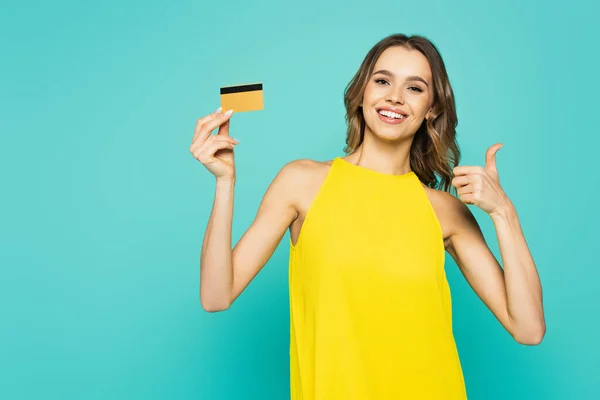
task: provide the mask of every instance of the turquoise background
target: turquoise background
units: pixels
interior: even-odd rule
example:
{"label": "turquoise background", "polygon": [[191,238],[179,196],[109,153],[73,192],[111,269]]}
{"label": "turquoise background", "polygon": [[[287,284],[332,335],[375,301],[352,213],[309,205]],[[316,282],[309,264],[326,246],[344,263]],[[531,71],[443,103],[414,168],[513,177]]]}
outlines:
{"label": "turquoise background", "polygon": [[[457,100],[462,165],[484,165],[486,148],[499,141],[505,144],[496,157],[504,189],[515,205],[543,282],[548,334],[539,347],[516,344],[474,293],[448,255],[446,267],[453,295],[454,329],[470,399],[600,399],[598,261],[598,148],[600,144],[598,103],[597,2],[447,1],[375,3],[337,0],[292,2],[159,2],[155,1],[55,2],[4,2],[0,16],[1,170],[0,223],[0,399],[286,399],[289,395],[289,318],[287,282],[288,233],[268,263],[228,312],[205,313],[199,303],[199,252],[214,196],[214,179],[188,151],[196,119],[213,111],[219,104],[219,86],[258,81],[264,82],[265,111],[233,115],[230,134],[241,141],[235,151],[238,170],[233,229],[234,244],[251,224],[266,188],[284,163],[299,158],[325,160],[342,155],[345,132],[342,92],[368,51],[379,40],[392,33],[422,34],[434,41],[444,57]],[[471,205],[493,252],[500,259],[494,227],[488,215]]]}

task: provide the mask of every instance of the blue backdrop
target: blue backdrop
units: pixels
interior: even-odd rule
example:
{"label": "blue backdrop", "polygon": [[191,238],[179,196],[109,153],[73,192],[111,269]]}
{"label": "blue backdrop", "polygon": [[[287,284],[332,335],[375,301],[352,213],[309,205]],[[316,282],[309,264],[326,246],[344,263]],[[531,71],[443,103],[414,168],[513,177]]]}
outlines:
{"label": "blue backdrop", "polygon": [[[239,139],[233,237],[235,244],[253,220],[265,189],[285,162],[299,158],[325,160],[342,155],[345,133],[343,91],[369,49],[379,40],[392,33],[422,34],[434,41],[444,57],[457,100],[462,165],[484,165],[486,148],[499,141],[505,144],[496,156],[502,185],[515,205],[542,279],[548,332],[540,347],[518,345],[473,292],[449,255],[445,262],[453,297],[454,329],[470,399],[600,399],[598,319],[600,269],[597,262],[599,178],[597,172],[599,140],[597,22],[598,5],[583,1],[481,2],[473,1],[385,2],[309,0],[300,2],[116,1],[92,2],[4,2],[1,15],[0,222],[0,399],[286,399],[289,395],[288,233],[262,271],[227,312],[212,314],[202,310],[199,300],[199,252],[214,197],[214,178],[188,153],[196,119],[213,111],[219,104],[219,86],[258,81],[264,82],[265,111],[233,115],[230,135]],[[488,215],[471,205],[494,254],[500,259],[494,227]]]}

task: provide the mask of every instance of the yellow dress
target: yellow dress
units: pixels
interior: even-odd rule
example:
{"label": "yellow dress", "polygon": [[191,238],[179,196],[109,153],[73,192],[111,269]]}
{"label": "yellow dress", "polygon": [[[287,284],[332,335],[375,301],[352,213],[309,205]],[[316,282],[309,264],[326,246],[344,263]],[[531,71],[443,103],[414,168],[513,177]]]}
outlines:
{"label": "yellow dress", "polygon": [[426,400],[466,400],[467,396],[460,362],[452,330],[451,295],[444,269],[445,252],[441,227],[425,191],[414,171],[401,175],[384,174],[355,165],[337,156],[333,162],[322,185],[309,208],[296,245],[290,240],[289,282],[290,316],[290,394],[292,400],[380,400],[387,399]]}

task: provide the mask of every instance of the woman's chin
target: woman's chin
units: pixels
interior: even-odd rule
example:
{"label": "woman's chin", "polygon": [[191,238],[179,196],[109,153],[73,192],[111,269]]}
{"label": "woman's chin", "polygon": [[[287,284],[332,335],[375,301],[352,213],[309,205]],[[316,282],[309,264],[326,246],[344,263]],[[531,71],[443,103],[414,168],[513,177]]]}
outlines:
{"label": "woman's chin", "polygon": [[388,131],[383,130],[378,132],[374,133],[374,136],[376,136],[378,140],[389,142],[396,142],[401,141],[407,138],[407,136],[406,132],[402,131],[403,132],[398,132],[398,130]]}

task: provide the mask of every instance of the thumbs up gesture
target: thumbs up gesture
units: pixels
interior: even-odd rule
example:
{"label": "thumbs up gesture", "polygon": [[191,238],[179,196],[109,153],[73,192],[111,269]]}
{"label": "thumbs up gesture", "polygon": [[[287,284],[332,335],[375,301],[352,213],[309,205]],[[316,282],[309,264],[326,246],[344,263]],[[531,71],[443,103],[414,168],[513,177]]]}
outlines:
{"label": "thumbs up gesture", "polygon": [[505,207],[509,205],[510,201],[500,185],[496,162],[496,153],[504,144],[497,143],[488,148],[486,155],[486,163],[484,167],[478,166],[458,166],[453,169],[454,177],[450,184],[455,187],[461,201],[466,204],[474,204],[490,215],[498,213]]}

